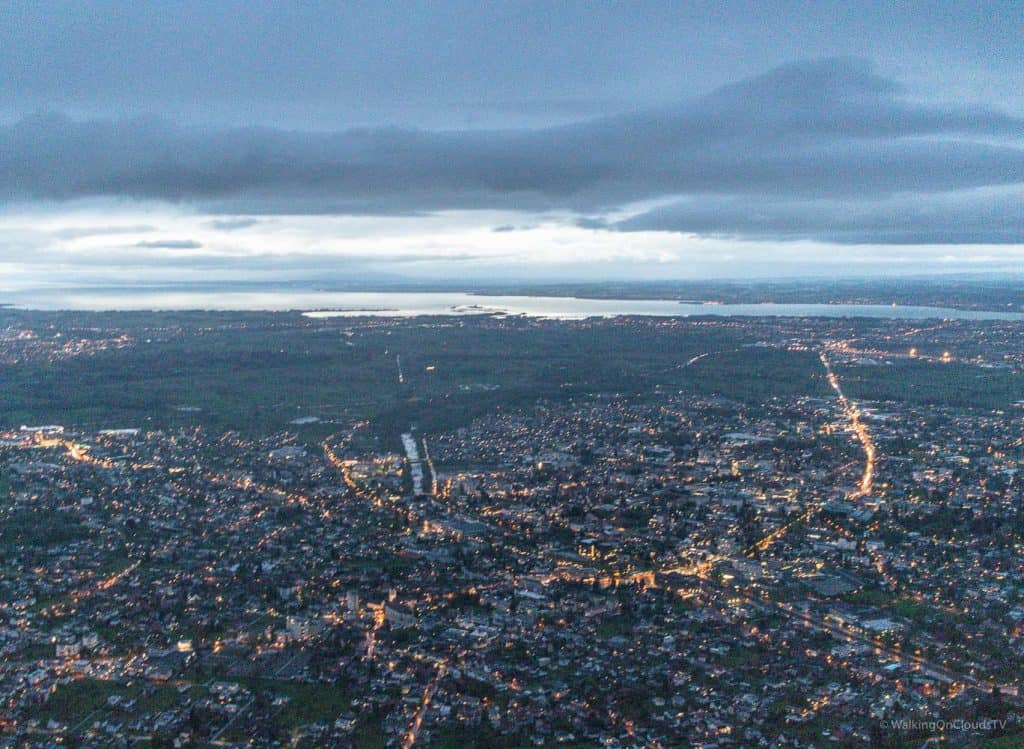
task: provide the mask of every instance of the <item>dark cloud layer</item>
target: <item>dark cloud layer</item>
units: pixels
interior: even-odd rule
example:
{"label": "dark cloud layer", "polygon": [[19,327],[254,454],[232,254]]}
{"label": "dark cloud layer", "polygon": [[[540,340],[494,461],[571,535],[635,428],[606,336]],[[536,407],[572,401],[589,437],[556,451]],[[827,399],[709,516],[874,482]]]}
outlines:
{"label": "dark cloud layer", "polygon": [[36,115],[0,128],[0,198],[7,201],[60,200],[101,196],[184,202],[208,211],[241,214],[306,213],[407,215],[449,209],[504,209],[577,212],[599,227],[604,214],[641,201],[675,199],[677,203],[616,224],[616,228],[681,231],[724,236],[887,243],[1024,241],[1018,197],[1024,180],[1024,119],[985,109],[925,106],[906,98],[897,83],[880,76],[864,61],[842,58],[791,64],[676,106],[540,129],[447,131],[377,128],[314,133],[266,128],[213,129],[181,126],[153,118],[82,122],[59,115]]}
{"label": "dark cloud layer", "polygon": [[631,231],[676,231],[723,238],[790,240],[811,239],[841,244],[1018,244],[1024,242],[1024,190],[1016,189],[1010,191],[932,195],[899,195],[880,200],[821,200],[812,198],[799,200],[760,199],[755,201],[732,197],[716,197],[682,201],[650,211],[617,223],[600,222],[595,227]]}
{"label": "dark cloud layer", "polygon": [[151,111],[185,123],[210,122],[336,129],[357,124],[420,123],[432,128],[497,123],[549,124],[583,116],[629,111],[698,94],[795,59],[825,55],[862,55],[942,96],[1002,102],[1019,113],[1024,111],[1020,82],[1024,15],[1014,0],[984,3],[950,0],[851,3],[847,0],[723,0],[702,3],[641,0],[596,3],[589,0],[490,2],[475,0],[383,2],[276,2],[269,0],[177,0],[158,4],[108,0],[37,0],[4,3],[0,28],[0,111],[5,117],[45,109],[105,116]]}

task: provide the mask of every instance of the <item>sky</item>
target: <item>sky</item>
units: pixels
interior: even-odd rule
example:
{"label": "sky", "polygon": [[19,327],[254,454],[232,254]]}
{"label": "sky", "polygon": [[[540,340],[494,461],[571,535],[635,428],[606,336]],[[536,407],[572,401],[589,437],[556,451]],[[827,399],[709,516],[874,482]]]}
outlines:
{"label": "sky", "polygon": [[1020,273],[1024,264],[1024,3],[636,2],[205,2],[14,2],[0,7],[0,289],[35,284],[233,280],[599,280],[722,277],[913,275],[957,272]]}

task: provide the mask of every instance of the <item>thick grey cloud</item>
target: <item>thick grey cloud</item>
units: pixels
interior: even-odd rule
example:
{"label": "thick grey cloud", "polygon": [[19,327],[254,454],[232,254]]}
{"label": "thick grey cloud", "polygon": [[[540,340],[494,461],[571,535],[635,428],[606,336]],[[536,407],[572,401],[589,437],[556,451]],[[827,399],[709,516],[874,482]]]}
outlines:
{"label": "thick grey cloud", "polygon": [[[619,224],[619,228],[692,231],[720,235],[785,238],[807,236],[857,242],[1020,241],[1020,216],[1012,201],[960,200],[957,195],[981,188],[1007,188],[1024,183],[1024,119],[984,108],[923,105],[905,97],[901,87],[859,59],[837,58],[791,64],[670,107],[538,129],[433,131],[393,128],[369,128],[315,133],[267,128],[210,128],[177,125],[154,118],[81,121],[58,115],[36,115],[0,128],[0,198],[9,201],[107,196],[184,202],[212,212],[241,214],[310,213],[407,215],[449,209],[513,209],[527,211],[570,211],[596,216],[639,202],[677,197],[686,201]],[[928,211],[923,200],[940,194],[948,211]],[[893,228],[893,221],[909,208],[911,225]]]}
{"label": "thick grey cloud", "polygon": [[879,200],[779,200],[770,198],[701,197],[668,205],[613,224],[603,222],[600,227],[625,231],[676,231],[723,238],[778,240],[810,239],[841,244],[1024,244],[1024,189],[993,192],[987,191],[922,196],[902,194]]}
{"label": "thick grey cloud", "polygon": [[825,55],[864,55],[937,97],[1000,101],[1020,115],[1024,110],[1020,79],[1024,19],[1019,2],[948,0],[852,3],[847,0],[724,0],[709,4],[654,0],[602,4],[584,0],[494,2],[475,0],[380,2],[282,2],[278,0],[184,0],[155,4],[120,0],[35,0],[4,4],[0,26],[0,115],[9,117],[44,109],[99,116],[152,112],[186,123],[269,124],[306,129],[337,129],[355,124],[416,123],[432,128],[555,122],[634,110],[695,95],[795,59]]}

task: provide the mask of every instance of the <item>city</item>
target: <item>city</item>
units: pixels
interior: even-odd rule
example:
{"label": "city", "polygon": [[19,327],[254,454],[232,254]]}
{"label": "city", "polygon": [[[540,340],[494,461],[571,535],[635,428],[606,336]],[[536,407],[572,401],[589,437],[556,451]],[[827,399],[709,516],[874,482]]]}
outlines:
{"label": "city", "polygon": [[[0,439],[3,491],[2,715],[6,745],[402,746],[912,746],[942,730],[966,747],[1022,735],[1019,659],[1024,653],[1020,416],[1024,408],[1019,323],[785,318],[539,320],[511,317],[317,319],[294,314],[102,315],[107,331],[88,316],[9,311],[0,356],[8,367],[47,369],[72,361],[101,370],[120,369],[119,399],[133,401],[136,377],[157,393],[182,359],[203,370],[210,352],[193,342],[220,329],[252,348],[231,367],[274,367],[262,357],[286,340],[318,365],[310,383],[282,395],[279,411],[240,431],[210,429],[215,409],[254,407],[252,393],[208,394],[209,383],[190,382],[162,404],[138,404],[137,422],[107,422],[99,402],[81,422],[6,424]],[[587,336],[605,363],[616,349],[631,356],[631,368],[561,365],[549,386],[523,385],[515,368],[562,346],[560,335]],[[320,376],[349,381],[346,365],[378,372],[375,403],[354,382],[336,402],[323,403]],[[470,353],[490,336],[505,340],[504,357],[475,361]],[[6,394],[12,413],[31,387]],[[902,721],[918,730],[884,731],[886,721]],[[320,360],[321,346],[340,359]]]}
{"label": "city", "polygon": [[175,0],[34,0],[0,3],[0,749],[1024,749],[1024,1],[630,0]]}

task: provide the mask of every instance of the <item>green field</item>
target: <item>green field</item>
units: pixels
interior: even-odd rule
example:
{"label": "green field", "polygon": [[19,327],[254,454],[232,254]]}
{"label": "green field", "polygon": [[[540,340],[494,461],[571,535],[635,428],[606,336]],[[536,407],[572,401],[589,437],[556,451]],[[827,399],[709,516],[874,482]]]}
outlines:
{"label": "green field", "polygon": [[[0,426],[52,422],[73,426],[161,428],[200,425],[215,432],[233,430],[254,435],[291,428],[310,444],[337,430],[337,423],[369,417],[374,435],[392,440],[413,423],[427,432],[458,427],[483,414],[532,404],[539,399],[598,393],[618,393],[655,399],[669,391],[718,396],[758,403],[774,397],[832,396],[816,352],[755,343],[781,335],[772,321],[623,319],[566,322],[480,317],[399,320],[309,319],[295,313],[4,313],[0,318],[76,340],[124,334],[133,339],[131,346],[70,357],[27,357],[14,364],[0,365]],[[892,400],[999,409],[1024,398],[1024,377],[1011,371],[917,361],[882,367],[837,367],[848,395],[859,400]],[[848,333],[869,337],[888,323],[873,320],[841,322]],[[323,422],[300,426],[289,423],[300,416],[317,416]],[[404,381],[399,383],[399,356]]]}
{"label": "green field", "polygon": [[[214,326],[208,314],[167,313],[158,335],[150,329],[155,313],[117,316],[117,330],[138,337],[132,347],[53,361],[31,360],[0,367],[6,386],[0,393],[0,410],[6,425],[49,422],[88,427],[169,427],[199,424],[213,430],[233,429],[255,434],[288,427],[293,418],[312,415],[328,421],[371,417],[379,432],[390,435],[412,423],[433,430],[460,425],[483,413],[568,394],[597,392],[654,393],[658,387],[757,400],[777,395],[825,392],[813,355],[749,347],[753,335],[733,326],[655,325],[648,321],[599,321],[571,324],[514,319],[501,322],[486,318],[372,322],[312,321],[292,313],[253,315],[224,314]],[[312,441],[333,430],[329,423],[294,428]],[[97,325],[109,320],[105,315],[86,315],[78,324]],[[713,353],[685,370],[680,366],[695,355]],[[398,380],[399,355],[405,382]]]}

